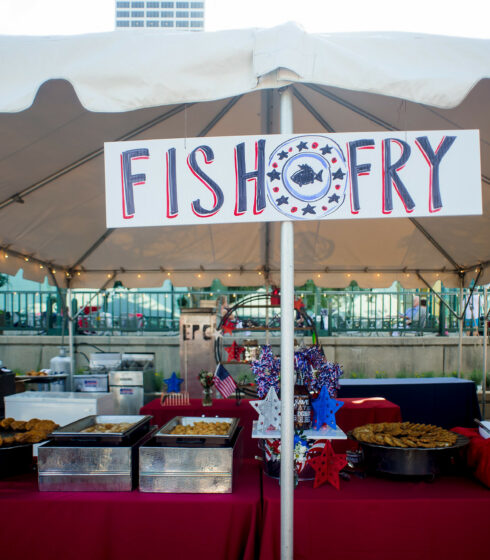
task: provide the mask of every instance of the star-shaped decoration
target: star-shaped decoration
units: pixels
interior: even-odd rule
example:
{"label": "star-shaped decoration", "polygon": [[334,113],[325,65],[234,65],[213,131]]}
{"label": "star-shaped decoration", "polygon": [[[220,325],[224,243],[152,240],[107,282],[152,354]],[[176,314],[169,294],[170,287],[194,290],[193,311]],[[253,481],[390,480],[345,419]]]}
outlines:
{"label": "star-shaped decoration", "polygon": [[312,206],[308,203],[306,207],[302,208],[303,216],[307,214],[311,214],[315,215],[316,213],[314,209],[315,209],[315,206]]}
{"label": "star-shaped decoration", "polygon": [[275,169],[274,168],[271,172],[267,173],[267,174],[271,180],[272,181],[276,179],[278,179],[279,180],[281,176],[279,172]]}
{"label": "star-shaped decoration", "polygon": [[306,306],[301,298],[297,298],[299,299],[295,299],[294,304],[294,309],[298,311],[300,311]]}
{"label": "star-shaped decoration", "polygon": [[222,327],[223,333],[226,334],[232,334],[233,331],[235,327],[235,323],[232,321],[229,320],[225,321]]}
{"label": "star-shaped decoration", "polygon": [[283,150],[277,154],[279,158],[279,160],[282,160],[288,158],[289,153]]}
{"label": "star-shaped decoration", "polygon": [[290,197],[287,197],[283,195],[284,196],[282,196],[276,200],[277,205],[288,204],[288,198]]}
{"label": "star-shaped decoration", "polygon": [[316,488],[325,483],[328,482],[338,490],[340,485],[339,482],[339,473],[347,464],[346,458],[345,454],[335,454],[330,442],[327,439],[321,453],[308,459],[308,463],[316,472],[313,488]]}
{"label": "star-shaped decoration", "polygon": [[180,386],[183,382],[184,380],[177,377],[176,373],[174,371],[170,377],[171,378],[164,379],[165,384],[166,382],[167,388],[167,392],[170,393],[179,393],[180,391]]}
{"label": "star-shaped decoration", "polygon": [[323,155],[328,154],[330,154],[332,151],[332,147],[327,144],[325,147],[321,148],[320,149]]}
{"label": "star-shaped decoration", "polygon": [[238,345],[235,340],[230,347],[226,347],[225,350],[228,354],[228,361],[239,361],[241,360],[241,356],[245,349],[245,348],[239,345]]}
{"label": "star-shaped decoration", "polygon": [[343,402],[332,398],[329,396],[327,387],[323,385],[318,398],[312,401],[312,405],[314,416],[312,424],[313,429],[318,430],[324,425],[330,426],[331,428],[336,429],[336,424],[335,415],[338,409],[343,406]]}
{"label": "star-shaped decoration", "polygon": [[335,181],[335,179],[339,179],[341,180],[344,178],[345,174],[341,169],[340,167],[337,171],[335,171],[332,177]]}
{"label": "star-shaped decoration", "polygon": [[340,198],[337,194],[334,193],[333,195],[328,198],[328,203],[337,202],[341,199]]}
{"label": "star-shaped decoration", "polygon": [[303,141],[301,141],[297,146],[298,151],[300,151],[300,152],[304,149],[308,149],[307,143]]}
{"label": "star-shaped decoration", "polygon": [[252,407],[258,412],[259,416],[257,423],[257,431],[260,432],[271,431],[279,431],[281,428],[281,403],[274,388],[271,386],[264,400],[249,401]]}

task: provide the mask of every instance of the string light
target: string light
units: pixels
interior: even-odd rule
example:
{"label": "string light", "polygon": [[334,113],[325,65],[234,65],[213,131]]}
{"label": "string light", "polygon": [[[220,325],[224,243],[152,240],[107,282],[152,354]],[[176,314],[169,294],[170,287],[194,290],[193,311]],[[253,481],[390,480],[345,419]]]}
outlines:
{"label": "string light", "polygon": [[77,276],[80,276],[81,275],[80,271],[77,271]]}
{"label": "string light", "polygon": [[29,258],[28,257],[24,257],[25,262],[28,262],[29,260]]}
{"label": "string light", "polygon": [[141,278],[141,274],[139,274],[138,273],[137,278]]}
{"label": "string light", "polygon": [[6,252],[4,255],[4,256],[6,260],[9,256]]}
{"label": "string light", "polygon": [[45,267],[41,264],[40,266],[39,264],[39,268],[42,269]]}

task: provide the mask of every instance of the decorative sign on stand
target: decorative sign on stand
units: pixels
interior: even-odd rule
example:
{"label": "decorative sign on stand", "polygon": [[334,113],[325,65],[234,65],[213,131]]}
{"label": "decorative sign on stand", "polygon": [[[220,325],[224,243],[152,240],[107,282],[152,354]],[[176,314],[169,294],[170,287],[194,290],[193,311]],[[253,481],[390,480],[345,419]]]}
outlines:
{"label": "decorative sign on stand", "polygon": [[108,228],[297,220],[347,219],[465,215],[482,213],[479,133],[475,130],[404,132],[398,131],[338,134],[275,135],[128,141],[105,143],[106,215]]}

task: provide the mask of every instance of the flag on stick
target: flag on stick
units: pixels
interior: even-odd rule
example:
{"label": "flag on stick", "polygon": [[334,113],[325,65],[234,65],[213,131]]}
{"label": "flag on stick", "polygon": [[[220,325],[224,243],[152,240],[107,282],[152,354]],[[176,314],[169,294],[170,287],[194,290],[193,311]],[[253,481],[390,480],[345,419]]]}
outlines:
{"label": "flag on stick", "polygon": [[236,390],[237,386],[234,380],[227,370],[226,370],[222,364],[218,364],[214,376],[214,384],[216,388],[223,397],[226,398],[228,397]]}

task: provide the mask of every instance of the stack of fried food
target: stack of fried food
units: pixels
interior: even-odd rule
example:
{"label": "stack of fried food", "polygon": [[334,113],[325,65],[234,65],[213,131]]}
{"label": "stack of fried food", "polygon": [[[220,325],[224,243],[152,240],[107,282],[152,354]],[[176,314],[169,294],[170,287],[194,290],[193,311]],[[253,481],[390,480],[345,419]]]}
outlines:
{"label": "stack of fried food", "polygon": [[174,427],[170,434],[188,435],[227,435],[230,428],[231,424],[227,422],[211,422],[199,421],[185,426],[180,424]]}
{"label": "stack of fried food", "polygon": [[352,434],[357,441],[386,446],[406,448],[434,448],[449,447],[455,444],[457,439],[457,434],[449,431],[437,426],[425,424],[406,422],[386,422],[382,423],[374,423],[363,425],[352,430]]}
{"label": "stack of fried food", "polygon": [[[18,421],[13,418],[6,418],[0,421],[0,446],[5,445],[10,445],[16,443],[38,443],[46,439],[51,432],[60,426],[51,420],[42,420],[35,418],[28,421]],[[9,435],[2,435],[2,431],[9,432]]]}

